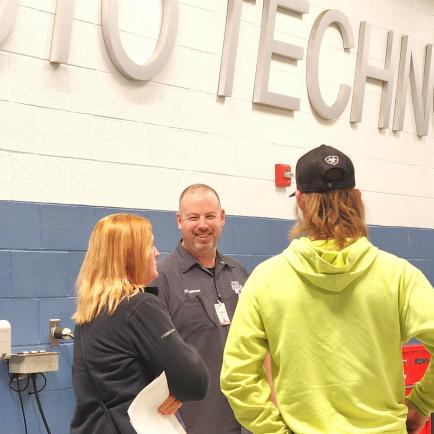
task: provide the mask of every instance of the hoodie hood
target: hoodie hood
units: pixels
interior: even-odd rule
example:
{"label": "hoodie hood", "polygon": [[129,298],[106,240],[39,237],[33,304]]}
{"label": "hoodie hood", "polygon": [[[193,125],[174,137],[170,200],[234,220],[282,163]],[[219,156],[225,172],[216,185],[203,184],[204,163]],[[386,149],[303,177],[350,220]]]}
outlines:
{"label": "hoodie hood", "polygon": [[288,248],[284,251],[284,255],[295,270],[314,285],[328,291],[335,292],[341,292],[356,279],[367,271],[378,255],[378,249],[371,244],[364,236],[342,250],[338,250],[335,240],[317,240],[313,241],[304,237],[299,239],[292,241]]}

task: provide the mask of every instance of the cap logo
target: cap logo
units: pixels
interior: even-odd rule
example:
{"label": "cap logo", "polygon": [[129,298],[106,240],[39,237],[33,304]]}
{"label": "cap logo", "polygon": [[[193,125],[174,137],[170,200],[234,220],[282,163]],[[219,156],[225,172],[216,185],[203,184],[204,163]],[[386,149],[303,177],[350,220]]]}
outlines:
{"label": "cap logo", "polygon": [[329,164],[333,165],[333,166],[337,165],[339,161],[339,157],[334,155],[330,155],[330,156],[325,157],[325,161]]}

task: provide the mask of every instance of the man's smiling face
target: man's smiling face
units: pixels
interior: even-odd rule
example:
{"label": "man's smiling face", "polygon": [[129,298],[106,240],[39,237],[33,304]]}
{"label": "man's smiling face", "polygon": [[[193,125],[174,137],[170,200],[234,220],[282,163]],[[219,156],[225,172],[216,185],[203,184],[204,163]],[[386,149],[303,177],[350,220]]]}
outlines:
{"label": "man's smiling face", "polygon": [[224,211],[220,206],[219,200],[212,191],[201,189],[197,189],[186,193],[183,197],[180,206],[180,210],[177,214],[177,222],[183,238],[182,244],[186,250],[196,258],[208,258],[215,257],[217,246],[225,220],[225,215]]}

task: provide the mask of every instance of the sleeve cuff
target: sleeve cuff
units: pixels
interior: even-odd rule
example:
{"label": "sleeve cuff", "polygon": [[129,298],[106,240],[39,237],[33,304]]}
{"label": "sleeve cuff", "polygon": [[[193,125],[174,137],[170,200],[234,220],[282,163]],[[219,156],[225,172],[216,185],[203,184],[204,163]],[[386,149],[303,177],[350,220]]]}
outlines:
{"label": "sleeve cuff", "polygon": [[430,407],[426,405],[424,401],[421,397],[418,392],[417,385],[415,385],[410,394],[410,395],[407,396],[407,400],[409,401],[410,405],[414,407],[418,412],[425,416],[429,417],[432,411]]}

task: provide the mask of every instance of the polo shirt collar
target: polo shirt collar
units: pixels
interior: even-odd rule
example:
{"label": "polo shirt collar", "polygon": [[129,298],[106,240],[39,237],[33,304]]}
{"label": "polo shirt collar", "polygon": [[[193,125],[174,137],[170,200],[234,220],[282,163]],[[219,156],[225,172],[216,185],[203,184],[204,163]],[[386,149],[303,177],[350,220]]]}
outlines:
{"label": "polo shirt collar", "polygon": [[[197,266],[202,267],[195,257],[188,252],[182,245],[182,238],[178,244],[176,248],[176,252],[179,259],[179,263],[182,271],[184,273],[190,270],[193,266]],[[216,256],[216,269],[221,268],[225,266],[232,268],[236,267],[234,263],[221,255],[217,249]]]}

